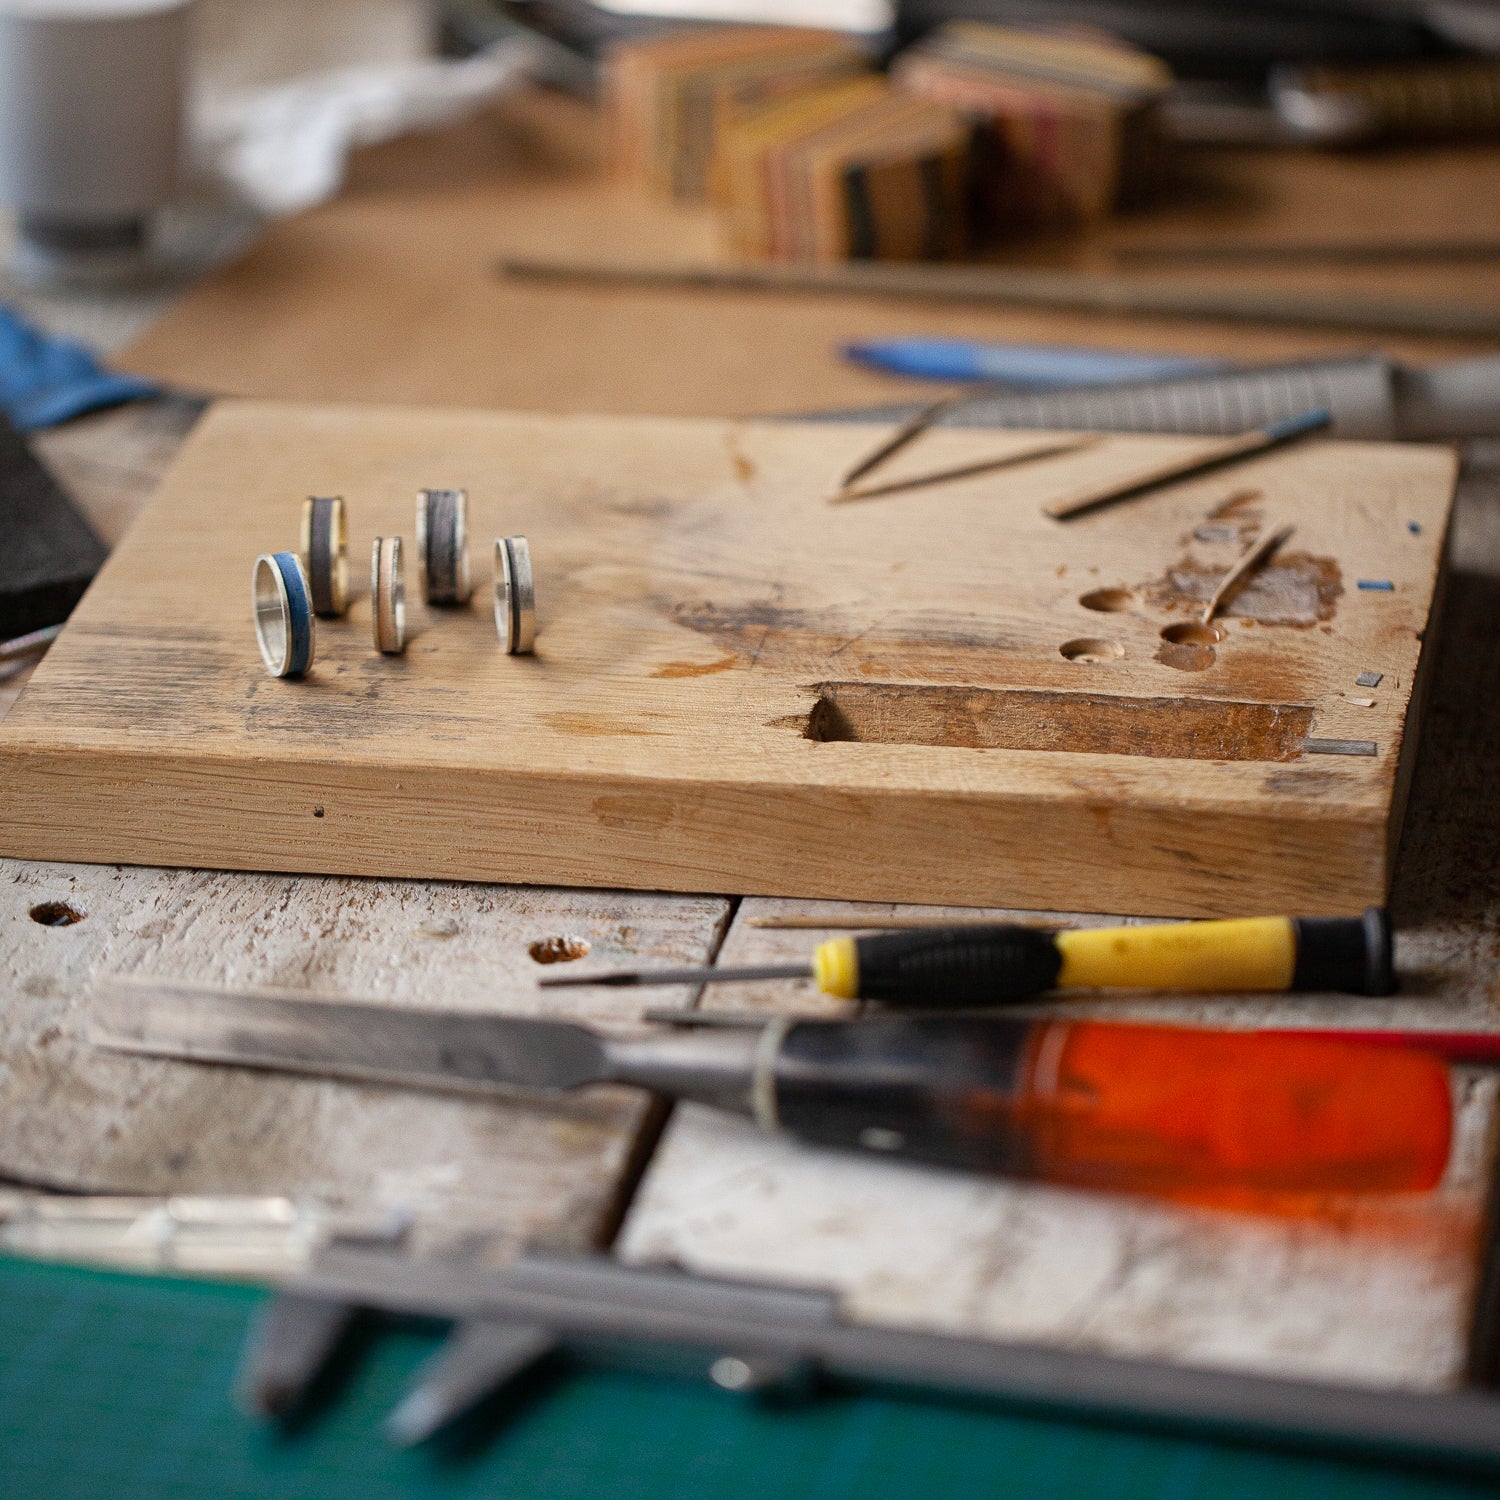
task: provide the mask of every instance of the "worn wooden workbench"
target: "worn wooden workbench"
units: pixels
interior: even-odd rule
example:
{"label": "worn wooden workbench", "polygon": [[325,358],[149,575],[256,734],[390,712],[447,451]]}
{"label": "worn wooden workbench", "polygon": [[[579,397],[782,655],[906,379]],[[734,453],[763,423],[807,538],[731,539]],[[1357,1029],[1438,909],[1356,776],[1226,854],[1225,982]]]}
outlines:
{"label": "worn wooden workbench", "polygon": [[[863,1315],[1176,1358],[1401,1385],[1444,1387],[1460,1377],[1490,1089],[1470,1084],[1461,1160],[1435,1213],[1382,1218],[1339,1209],[1322,1222],[1263,1220],[1023,1186],[977,1184],[959,1176],[792,1149],[695,1111],[682,1114],[655,1152],[659,1117],[626,1093],[605,1090],[550,1106],[524,1099],[502,1106],[96,1054],[80,1038],[91,974],[113,970],[378,996],[396,1003],[536,1010],[538,965],[584,953],[601,962],[759,961],[804,950],[820,934],[759,928],[766,914],[841,918],[853,909],[838,904],[87,866],[0,862],[0,1174],[68,1189],[297,1192],[415,1213],[424,1244],[607,1243],[633,1199],[621,1246],[630,1256],[839,1284]],[[1478,454],[1461,486],[1439,664],[1393,896],[1405,990],[1395,1003],[1326,999],[1137,1001],[1125,1012],[1138,1017],[1500,1027],[1500,817],[1491,789],[1500,775],[1500,665],[1491,645],[1500,592],[1500,474]],[[86,419],[37,443],[109,539],[115,539],[195,416],[195,404],[169,401]],[[566,991],[568,1013],[628,1025],[643,1002],[626,992]],[[768,1007],[821,1003],[797,987],[710,992],[708,1003]],[[658,990],[650,1004],[690,1003],[692,995]]]}
{"label": "worn wooden workbench", "polygon": [[[1241,1366],[1440,1388],[1456,1380],[1469,1292],[1486,1089],[1475,1083],[1466,1110],[1465,1150],[1438,1212],[1419,1225],[1363,1222],[1358,1214],[1276,1224],[1165,1206],[983,1184],[891,1164],[791,1151],[690,1112],[657,1145],[660,1118],[620,1092],[547,1105],[410,1098],[366,1087],[247,1076],[89,1051],[78,1036],[93,972],[121,970],[379,996],[395,1003],[534,1009],[539,962],[585,952],[599,961],[688,962],[805,951],[818,932],[773,932],[752,925],[771,910],[830,914],[843,908],[698,897],[0,862],[0,1174],[75,1189],[298,1191],[414,1210],[424,1239],[449,1245],[481,1236],[502,1250],[525,1239],[574,1246],[610,1240],[635,1256],[837,1283],[865,1315]],[[1500,1026],[1500,452],[1474,451],[1461,484],[1441,645],[1391,905],[1406,986],[1398,1001],[1140,1001],[1129,1011],[1164,1018]],[[854,402],[877,395],[870,376],[836,371],[826,355],[836,337],[870,331],[950,328],[961,314],[903,311],[853,326],[850,309],[811,307],[787,351],[760,350],[754,369],[721,371],[736,330],[761,329],[760,303],[733,310],[713,366],[743,395],[715,387],[702,370],[642,384],[626,333],[653,326],[653,299],[630,299],[611,356],[587,362],[559,344],[544,359],[544,406],[561,391],[615,410],[671,398],[703,411]],[[409,142],[370,167],[364,194],[283,229],[204,295],[204,323],[179,316],[137,352],[142,366],[172,350],[202,356],[204,380],[232,350],[236,328],[261,330],[265,296],[283,272],[305,291],[372,286],[350,253],[410,249],[382,237],[392,201],[418,184],[454,189],[466,158],[434,145],[445,172],[418,171],[422,148]],[[282,392],[438,400],[449,376],[484,367],[487,379],[466,388],[476,404],[509,390],[515,357],[499,360],[483,337],[464,353],[413,366],[376,318],[350,347],[347,300],[337,303],[314,351],[327,358],[289,361],[263,340],[242,351]],[[180,397],[80,421],[38,439],[38,448],[104,534],[117,540],[199,410]],[[1317,336],[1115,323],[1099,339],[1241,355],[1311,349]],[[994,336],[1091,337],[1092,326],[1076,318],[987,316]],[[587,994],[573,1012],[628,1025],[639,1002]],[[811,1003],[797,990],[709,994],[710,1003],[769,1006]],[[368,342],[399,348],[399,361],[370,360]],[[590,223],[585,200],[559,218],[567,226]],[[1449,190],[1423,182],[1435,217]],[[348,392],[330,389],[352,369],[366,384]],[[105,326],[123,327],[119,304],[106,309]],[[686,1003],[693,997],[656,992],[651,1002]],[[21,681],[0,682],[1,711]]]}

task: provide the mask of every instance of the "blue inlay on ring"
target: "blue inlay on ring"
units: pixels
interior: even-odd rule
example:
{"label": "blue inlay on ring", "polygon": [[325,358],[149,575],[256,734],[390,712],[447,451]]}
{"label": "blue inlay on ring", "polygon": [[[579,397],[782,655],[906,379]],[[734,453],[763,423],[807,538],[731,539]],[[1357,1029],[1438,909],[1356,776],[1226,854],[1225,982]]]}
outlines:
{"label": "blue inlay on ring", "polygon": [[273,561],[281,576],[288,600],[289,653],[286,675],[303,675],[311,665],[313,645],[312,606],[299,558],[292,552],[273,553]]}

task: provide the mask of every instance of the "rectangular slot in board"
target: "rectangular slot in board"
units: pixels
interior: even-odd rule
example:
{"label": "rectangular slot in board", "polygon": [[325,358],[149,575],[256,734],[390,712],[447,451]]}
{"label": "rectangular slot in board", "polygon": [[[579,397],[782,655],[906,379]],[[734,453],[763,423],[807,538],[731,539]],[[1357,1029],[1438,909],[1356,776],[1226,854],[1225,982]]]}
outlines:
{"label": "rectangular slot in board", "polygon": [[1311,706],[1172,697],[1145,698],[1086,692],[991,689],[976,686],[827,682],[814,685],[818,700],[802,725],[806,738],[821,742],[850,742],[1032,751],[1052,751],[1214,761],[1291,761],[1299,756],[1313,718]]}

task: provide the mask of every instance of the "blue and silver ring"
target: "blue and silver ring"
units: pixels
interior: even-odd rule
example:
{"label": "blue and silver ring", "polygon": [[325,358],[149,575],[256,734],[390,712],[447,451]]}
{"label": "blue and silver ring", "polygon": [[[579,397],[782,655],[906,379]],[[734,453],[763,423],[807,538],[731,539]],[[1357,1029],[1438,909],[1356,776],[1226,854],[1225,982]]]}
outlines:
{"label": "blue and silver ring", "polygon": [[259,555],[253,570],[253,605],[256,636],[267,672],[276,677],[300,676],[310,668],[314,656],[315,628],[309,585],[300,559],[293,551]]}

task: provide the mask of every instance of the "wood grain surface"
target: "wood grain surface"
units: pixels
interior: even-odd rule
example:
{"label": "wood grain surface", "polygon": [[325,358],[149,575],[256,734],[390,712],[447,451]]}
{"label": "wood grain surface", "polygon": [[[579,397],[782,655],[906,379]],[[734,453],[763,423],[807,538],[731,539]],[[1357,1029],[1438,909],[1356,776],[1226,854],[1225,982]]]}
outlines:
{"label": "wood grain surface", "polygon": [[[583,105],[538,89],[448,131],[424,134],[362,153],[339,199],[270,228],[244,258],[199,285],[125,353],[130,368],[196,391],[324,401],[404,402],[565,412],[622,412],[725,416],[880,403],[933,390],[845,364],[837,352],[848,341],[904,334],[1170,350],[1260,361],[1368,349],[1373,337],[1356,332],[871,299],[540,285],[495,276],[496,259],[608,253],[618,259],[696,264],[723,253],[709,212],[660,202],[602,172],[599,119]],[[1463,147],[1347,153],[1244,151],[1186,153],[1174,185],[1151,208],[1119,219],[1091,236],[1007,245],[1005,263],[1110,271],[1114,246],[1185,239],[1391,239],[1393,234],[1500,237],[1493,152]],[[1304,268],[1174,267],[1181,284],[1500,306],[1494,268],[1483,263]],[[1391,355],[1422,361],[1487,350],[1486,341],[1406,337],[1380,340]]]}
{"label": "wood grain surface", "polygon": [[[1050,493],[1202,445],[1202,439],[1120,436],[1060,458],[856,506],[828,506],[823,495],[872,434],[824,426],[313,408],[245,403],[215,407],[0,731],[0,753],[14,792],[0,830],[0,852],[27,857],[864,898],[989,901],[1169,913],[1352,909],[1384,896],[1411,742],[1406,719],[1447,523],[1454,459],[1445,449],[1311,442],[1237,467],[1231,490],[1261,489],[1225,510],[1226,477],[1211,476],[1064,527],[1039,513]],[[539,635],[534,659],[500,653],[483,590],[469,609],[413,613],[407,655],[391,662],[370,651],[367,598],[319,629],[319,659],[306,681],[266,679],[254,648],[244,590],[255,554],[291,544],[306,492],[346,495],[356,559],[374,535],[409,531],[416,489],[433,483],[470,489],[470,535],[528,534],[537,572]],[[1174,644],[1250,534],[1294,516],[1299,542],[1229,604],[1217,647]],[[900,461],[943,467],[1035,442],[1025,435],[939,432]],[[1376,756],[1333,759],[1302,754],[1304,736],[1374,741]],[[1383,673],[1373,709],[1349,703],[1357,674]]]}
{"label": "wood grain surface", "polygon": [[703,963],[712,956],[730,907],[722,898],[660,896],[57,865],[0,862],[0,1176],[70,1190],[159,1193],[286,1193],[364,1209],[407,1209],[422,1243],[436,1249],[478,1235],[505,1243],[540,1242],[581,1248],[607,1240],[638,1149],[654,1130],[648,1101],[638,1091],[602,1089],[551,1099],[534,1093],[506,1101],[478,1101],[117,1055],[94,1048],[84,1039],[93,976],[114,973],[282,988],[407,1005],[577,1017],[628,1026],[642,1002],[597,991],[570,991],[564,1003],[535,988],[534,979],[571,953],[604,962]]}

